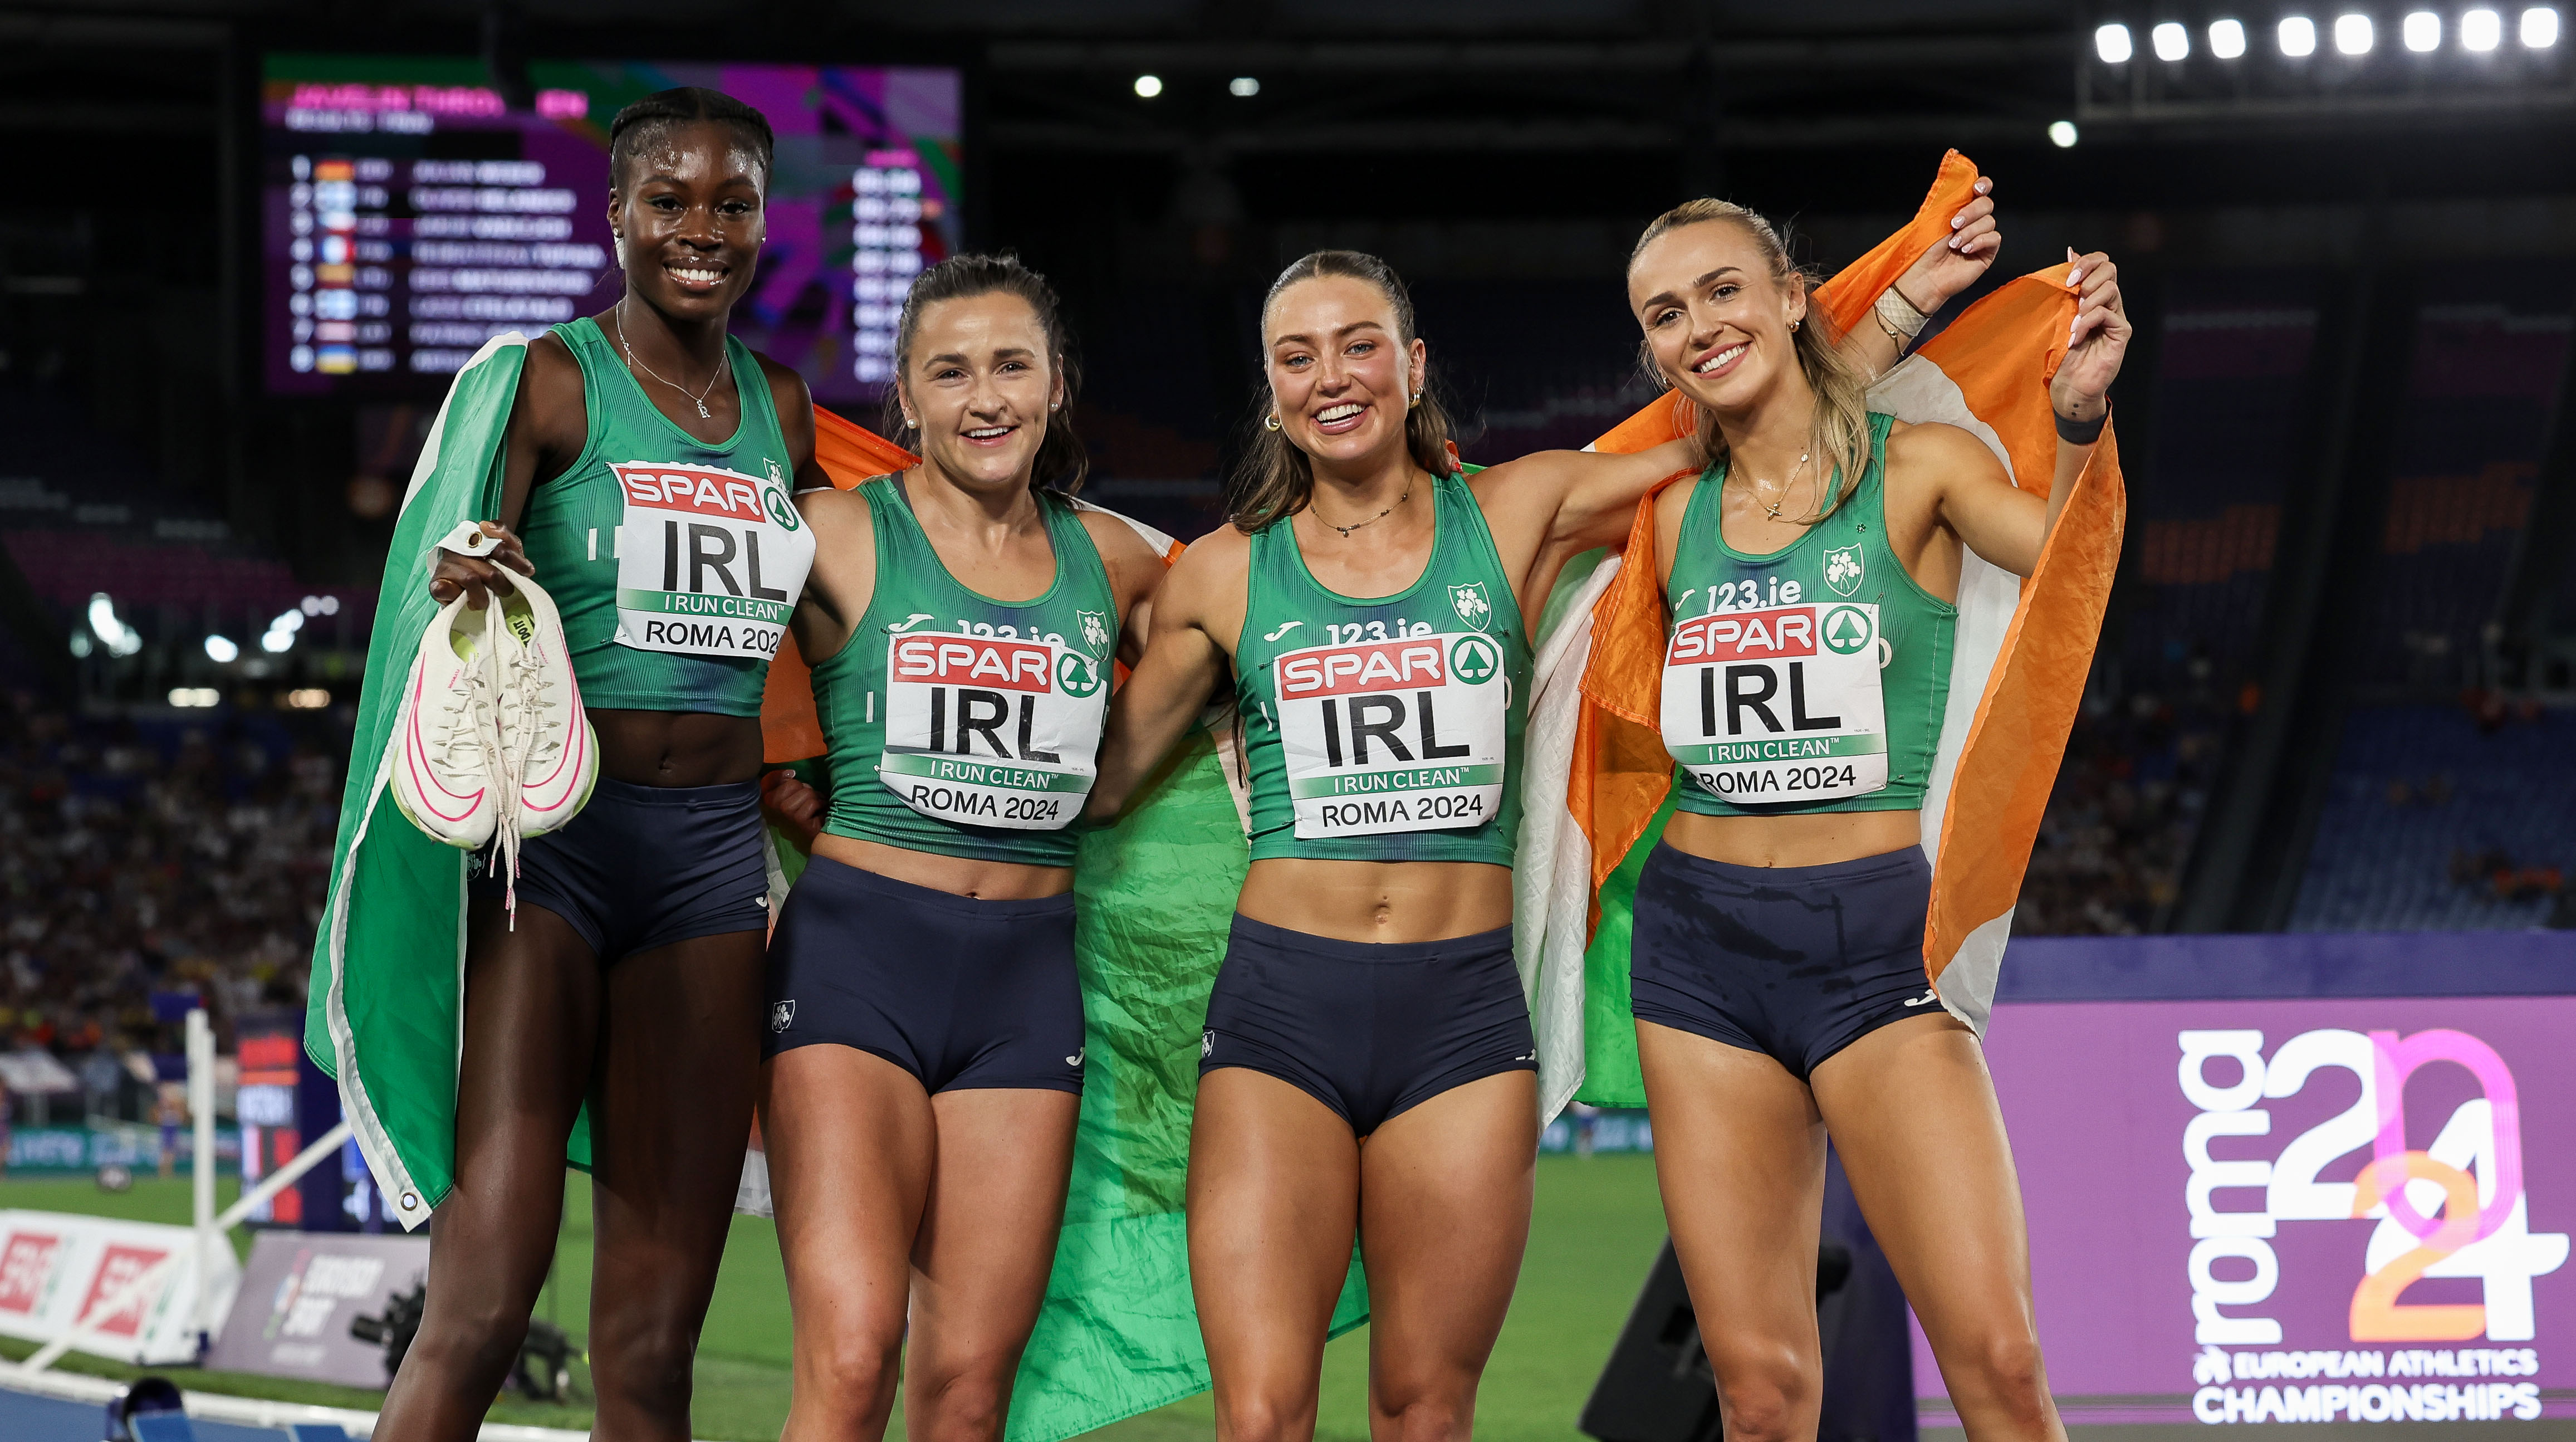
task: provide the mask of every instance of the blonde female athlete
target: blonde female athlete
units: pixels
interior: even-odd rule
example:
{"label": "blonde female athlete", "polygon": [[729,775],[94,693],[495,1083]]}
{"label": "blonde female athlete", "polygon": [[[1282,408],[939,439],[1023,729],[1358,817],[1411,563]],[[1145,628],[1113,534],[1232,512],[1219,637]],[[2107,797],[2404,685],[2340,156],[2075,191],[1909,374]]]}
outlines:
{"label": "blonde female athlete", "polygon": [[1089,786],[1126,620],[1163,575],[1163,561],[1124,520],[1072,505],[1087,464],[1065,417],[1077,389],[1054,293],[1010,256],[964,255],[941,262],[915,279],[898,322],[896,403],[922,462],[903,473],[798,498],[818,541],[813,578],[793,621],[825,737],[828,799],[794,783],[773,788],[772,807],[821,835],[781,914],[770,957],[763,1126],[794,1324],[794,1389],[787,1440],[882,1436],[901,1373],[912,1442],[1000,1438],[1015,1372],[1044,1295],[1067,1189],[1082,1082],[1085,1021],[1074,956],[1073,823]]}
{"label": "blonde female athlete", "polygon": [[1963,549],[2027,576],[2101,429],[2130,329],[2109,259],[2069,254],[2079,305],[2065,363],[2048,388],[2061,437],[2050,500],[2016,489],[1985,444],[1961,429],[1870,414],[1859,377],[1810,322],[1807,287],[1767,222],[1740,207],[1705,200],[1678,207],[1648,226],[1633,254],[1627,288],[1652,366],[1697,407],[1707,470],[1657,496],[1658,566],[1672,615],[1661,706],[1665,742],[1679,765],[1677,811],[1642,874],[1634,908],[1633,1001],[1662,1192],[1732,1442],[1811,1439],[1818,1425],[1820,1366],[1814,1282],[1827,1135],[1928,1336],[1970,1437],[2062,1438],[2037,1349],[2019,1193],[1994,1094],[1973,1035],[1928,990],[1922,949],[1930,878],[1918,817],[1944,710]]}
{"label": "blonde female athlete", "polygon": [[[1513,776],[1528,699],[1532,618],[1569,557],[1620,538],[1647,487],[1696,460],[1687,441],[1631,456],[1544,452],[1467,477],[1455,465],[1407,295],[1392,270],[1375,257],[1327,250],[1297,261],[1271,287],[1261,317],[1270,403],[1232,520],[1181,556],[1156,598],[1150,646],[1115,706],[1091,810],[1111,816],[1231,672],[1251,777],[1251,866],[1207,1015],[1188,1182],[1191,1271],[1216,1389],[1218,1436],[1232,1442],[1312,1437],[1324,1334],[1357,1236],[1370,1280],[1372,1426],[1382,1437],[1463,1438],[1526,1242],[1536,1141],[1535,1044],[1511,949],[1511,868],[1518,810]],[[1920,309],[1935,309],[1985,269],[1997,240],[1983,194],[1900,283]],[[1894,342],[1871,331],[1852,342],[1871,370],[1894,359]]]}

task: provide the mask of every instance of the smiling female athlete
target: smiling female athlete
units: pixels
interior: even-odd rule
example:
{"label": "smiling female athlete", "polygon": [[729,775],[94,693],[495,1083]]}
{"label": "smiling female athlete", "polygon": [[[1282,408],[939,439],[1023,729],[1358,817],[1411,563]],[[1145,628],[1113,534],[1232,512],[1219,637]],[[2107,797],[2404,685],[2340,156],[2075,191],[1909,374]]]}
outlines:
{"label": "smiling female athlete", "polygon": [[882,1436],[901,1373],[913,1442],[1000,1438],[1016,1369],[1044,1296],[1067,1190],[1082,1085],[1085,1020],[1074,952],[1073,823],[1088,791],[1126,621],[1165,573],[1163,560],[1125,520],[1071,503],[1087,464],[1065,417],[1077,387],[1056,298],[1044,280],[1006,255],[943,260],[915,280],[899,319],[895,364],[902,431],[923,459],[906,472],[799,498],[818,542],[813,581],[793,620],[827,747],[828,802],[798,783],[776,786],[771,802],[793,824],[822,832],[781,914],[770,967],[763,1126],[795,1329],[789,1440]]}
{"label": "smiling female athlete", "polygon": [[[1251,778],[1251,864],[1207,1016],[1188,1177],[1191,1274],[1215,1383],[1218,1436],[1236,1442],[1313,1436],[1321,1349],[1357,1236],[1370,1286],[1372,1430],[1413,1440],[1468,1436],[1478,1380],[1501,1323],[1527,1237],[1536,1138],[1535,1045],[1510,942],[1519,742],[1528,707],[1533,618],[1569,557],[1619,539],[1649,485],[1697,461],[1688,441],[1633,455],[1544,452],[1467,476],[1455,465],[1405,288],[1383,260],[1328,250],[1293,263],[1271,287],[1261,317],[1270,403],[1230,523],[1183,554],[1155,600],[1151,643],[1115,706],[1091,810],[1112,816],[1231,671]],[[1981,193],[1900,283],[1919,310],[1934,310],[1985,270],[1998,241]],[[1860,363],[1883,369],[1895,341],[1872,329],[1852,339]]]}
{"label": "smiling female athlete", "polygon": [[[508,427],[503,501],[493,562],[443,552],[428,587],[439,602],[508,591],[508,571],[541,578],[556,602],[602,757],[596,791],[574,821],[521,851],[515,928],[504,914],[501,879],[477,880],[469,912],[454,1191],[435,1213],[426,1313],[376,1427],[385,1442],[472,1438],[516,1358],[560,1228],[566,1140],[587,1097],[591,1105],[596,1243],[588,1346],[602,1437],[687,1440],[693,1354],[728,1229],[757,1077],[766,884],[758,787],[761,694],[768,661],[814,552],[789,492],[813,467],[813,409],[802,379],[727,336],[730,310],[752,288],[773,139],[759,112],[718,92],[690,87],[651,95],[620,112],[611,129],[609,216],[626,285],[616,305],[531,342]],[[715,614],[732,624],[684,626],[671,618]]]}
{"label": "smiling female athlete", "polygon": [[1944,713],[1963,549],[2027,577],[2100,432],[2130,330],[2109,259],[2068,253],[2080,306],[2049,396],[2060,437],[2049,500],[2015,488],[1986,444],[1962,429],[1869,413],[1861,379],[1809,323],[1808,288],[1767,221],[1737,206],[1701,200],[1650,224],[1634,250],[1627,285],[1650,365],[1697,408],[1706,472],[1656,496],[1657,565],[1672,606],[1661,715],[1666,744],[1679,764],[1677,812],[1645,866],[1635,898],[1632,995],[1664,1204],[1716,1381],[1727,1437],[1745,1442],[1813,1438],[1821,1404],[1815,1266],[1829,1132],[1874,1235],[1914,1304],[1971,1438],[2063,1438],[2038,1353],[2018,1189],[1992,1086],[1973,1035],[1928,989],[1923,946],[1930,881],[1919,816]]}

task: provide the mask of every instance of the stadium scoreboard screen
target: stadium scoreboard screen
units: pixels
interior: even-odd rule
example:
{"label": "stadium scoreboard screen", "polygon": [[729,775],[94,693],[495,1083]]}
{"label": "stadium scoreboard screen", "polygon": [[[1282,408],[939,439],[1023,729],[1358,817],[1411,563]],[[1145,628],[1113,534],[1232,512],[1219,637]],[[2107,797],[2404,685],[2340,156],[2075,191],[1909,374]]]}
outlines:
{"label": "stadium scoreboard screen", "polygon": [[512,108],[475,60],[276,55],[266,58],[262,93],[265,377],[273,395],[414,398],[433,393],[489,338],[515,330],[532,337],[550,325],[603,310],[621,293],[608,218],[608,127],[619,107],[680,84],[717,88],[761,109],[777,135],[759,276],[734,313],[734,332],[754,348],[798,369],[821,401],[871,400],[891,376],[895,321],[912,274],[958,247],[960,78],[954,69],[540,61],[529,66],[533,104]]}

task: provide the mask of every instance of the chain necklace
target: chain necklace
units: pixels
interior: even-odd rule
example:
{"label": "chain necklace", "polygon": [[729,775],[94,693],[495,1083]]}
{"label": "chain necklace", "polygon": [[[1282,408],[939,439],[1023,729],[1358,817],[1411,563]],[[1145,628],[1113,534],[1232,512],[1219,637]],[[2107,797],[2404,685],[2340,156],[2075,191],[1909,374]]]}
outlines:
{"label": "chain necklace", "polygon": [[705,399],[730,371],[729,346],[722,355],[718,367],[700,393],[692,396],[683,386],[664,378],[640,361],[623,335],[622,298],[614,312],[620,346],[629,364],[653,379],[679,392],[693,403],[701,419],[712,419]]}
{"label": "chain necklace", "polygon": [[[1382,520],[1409,500],[1413,483],[1409,476],[1406,488],[1397,501],[1366,520],[1346,526],[1322,520],[1318,513],[1315,517],[1319,523],[1337,531],[1346,539],[1354,532]],[[1310,497],[1309,512],[1313,510]]]}
{"label": "chain necklace", "polygon": [[1769,518],[1775,521],[1782,519],[1781,506],[1785,502],[1788,490],[1796,483],[1810,459],[1809,452],[1803,452],[1788,478],[1779,488],[1777,501],[1763,502],[1760,497],[1760,482],[1758,478],[1747,477],[1754,481],[1757,504],[1763,505]]}

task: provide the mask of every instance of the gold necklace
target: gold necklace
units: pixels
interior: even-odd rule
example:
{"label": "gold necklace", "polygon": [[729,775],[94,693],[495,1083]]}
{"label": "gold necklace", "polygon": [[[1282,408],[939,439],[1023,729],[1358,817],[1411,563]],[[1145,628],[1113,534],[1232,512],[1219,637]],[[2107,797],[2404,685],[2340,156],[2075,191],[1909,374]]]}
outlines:
{"label": "gold necklace", "polygon": [[[1408,501],[1411,493],[1413,482],[1409,475],[1406,488],[1397,501],[1366,520],[1346,526],[1322,520],[1319,513],[1315,517],[1319,523],[1337,531],[1346,539],[1354,532],[1383,519]],[[1310,496],[1309,511],[1314,512]]]}
{"label": "gold necklace", "polygon": [[1804,451],[1788,479],[1780,485],[1777,500],[1767,503],[1762,502],[1760,496],[1761,483],[1758,477],[1749,477],[1754,483],[1757,504],[1763,504],[1769,518],[1776,521],[1781,519],[1781,506],[1785,501],[1788,489],[1795,484],[1809,461],[1810,453]]}
{"label": "gold necklace", "polygon": [[712,419],[705,399],[730,370],[729,348],[724,350],[718,367],[700,393],[692,396],[683,386],[660,376],[642,363],[632,350],[622,333],[622,297],[612,313],[621,348],[629,364],[655,380],[679,392],[692,401],[701,419]]}

